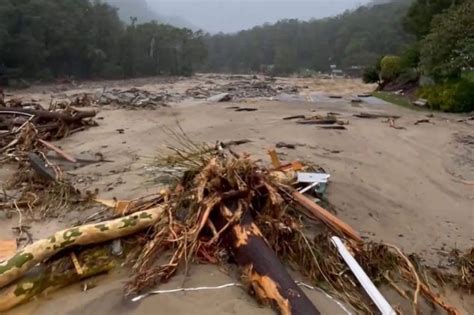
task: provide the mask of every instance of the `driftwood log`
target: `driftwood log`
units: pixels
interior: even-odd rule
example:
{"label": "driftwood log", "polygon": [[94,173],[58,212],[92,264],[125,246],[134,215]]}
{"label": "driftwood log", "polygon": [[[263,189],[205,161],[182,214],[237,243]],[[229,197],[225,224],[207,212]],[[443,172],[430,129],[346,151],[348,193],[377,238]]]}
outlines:
{"label": "driftwood log", "polygon": [[38,118],[42,119],[57,120],[61,120],[67,122],[74,122],[82,120],[82,119],[95,117],[97,113],[96,111],[79,111],[73,115],[66,113],[58,112],[43,110],[31,109],[19,108],[13,107],[15,108],[0,108],[0,114],[3,112],[15,112],[24,114],[33,115]]}
{"label": "driftwood log", "polygon": [[227,233],[226,238],[234,258],[238,265],[243,271],[243,275],[250,284],[258,299],[264,303],[271,304],[281,315],[319,315],[320,313],[288,273],[276,254],[269,246],[256,224],[254,224],[251,214],[247,211],[244,215],[240,223],[233,226]]}
{"label": "driftwood log", "polygon": [[110,246],[103,245],[92,248],[86,249],[77,254],[77,258],[81,268],[81,274],[78,273],[70,256],[66,255],[44,265],[41,265],[30,274],[27,275],[15,283],[0,290],[0,312],[4,312],[29,301],[33,298],[50,293],[59,289],[97,275],[105,273],[118,266],[119,258],[112,255]]}
{"label": "driftwood log", "polygon": [[58,232],[46,239],[39,240],[19,251],[12,257],[0,263],[0,288],[6,286],[19,278],[36,265],[42,262],[65,249],[75,245],[86,245],[99,243],[131,235],[152,226],[164,210],[164,206],[151,209],[135,213],[128,216],[117,219],[99,223],[75,227]]}

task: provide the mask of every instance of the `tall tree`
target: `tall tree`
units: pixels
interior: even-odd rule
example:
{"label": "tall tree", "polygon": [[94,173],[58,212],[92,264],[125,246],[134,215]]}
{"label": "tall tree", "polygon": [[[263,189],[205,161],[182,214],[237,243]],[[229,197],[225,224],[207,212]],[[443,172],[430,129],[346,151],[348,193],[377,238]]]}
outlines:
{"label": "tall tree", "polygon": [[459,78],[463,69],[467,69],[474,68],[474,2],[467,1],[462,4],[449,10],[433,19],[432,28],[430,32],[421,43],[421,65],[426,73],[434,76],[439,79],[444,78]]}

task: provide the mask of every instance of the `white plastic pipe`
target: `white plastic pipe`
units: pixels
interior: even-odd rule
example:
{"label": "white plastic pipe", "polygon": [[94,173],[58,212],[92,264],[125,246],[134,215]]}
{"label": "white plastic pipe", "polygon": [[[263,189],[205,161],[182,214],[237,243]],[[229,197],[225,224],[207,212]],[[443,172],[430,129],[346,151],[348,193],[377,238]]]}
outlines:
{"label": "white plastic pipe", "polygon": [[396,315],[395,311],[376,287],[358,263],[354,258],[349,252],[339,237],[333,236],[331,239],[333,243],[337,248],[339,253],[356,277],[364,289],[372,300],[376,305],[383,315]]}

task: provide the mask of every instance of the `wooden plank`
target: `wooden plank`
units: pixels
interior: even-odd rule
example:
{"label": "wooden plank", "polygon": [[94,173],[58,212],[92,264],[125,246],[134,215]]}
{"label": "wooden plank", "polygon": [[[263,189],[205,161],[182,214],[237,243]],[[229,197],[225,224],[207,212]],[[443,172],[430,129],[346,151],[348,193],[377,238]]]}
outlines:
{"label": "wooden plank", "polygon": [[293,191],[292,196],[296,202],[306,209],[316,217],[322,221],[327,225],[334,231],[342,234],[349,237],[354,240],[358,242],[362,242],[360,235],[350,226],[325,209],[320,206],[302,194],[296,191]]}

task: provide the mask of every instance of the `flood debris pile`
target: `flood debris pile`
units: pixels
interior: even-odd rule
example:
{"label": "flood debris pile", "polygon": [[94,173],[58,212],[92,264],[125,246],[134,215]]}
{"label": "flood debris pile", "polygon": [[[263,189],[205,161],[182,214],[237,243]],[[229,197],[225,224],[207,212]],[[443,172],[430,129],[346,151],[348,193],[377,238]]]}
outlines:
{"label": "flood debris pile", "polygon": [[48,141],[58,140],[98,124],[93,119],[96,115],[96,111],[80,110],[69,104],[53,104],[47,109],[37,103],[24,103],[10,99],[0,110],[0,163],[15,163],[18,167],[16,172],[7,183],[2,183],[2,189],[11,190],[13,196],[10,201],[3,202],[0,206],[0,210],[11,209],[25,209],[31,213],[36,206],[42,209],[39,213],[43,214],[55,203],[57,209],[66,205],[78,193],[67,181],[61,169],[48,160],[47,153],[52,151],[62,158],[75,163],[75,159]]}
{"label": "flood debris pile", "polygon": [[[126,286],[126,296],[133,297],[144,292],[180,273],[187,273],[194,263],[202,263],[239,266],[242,281],[253,295],[263,304],[273,306],[279,314],[319,314],[317,302],[315,306],[288,273],[285,264],[302,274],[316,286],[351,306],[355,311],[367,314],[377,314],[377,307],[364,290],[366,283],[360,284],[358,274],[341,254],[341,246],[347,249],[354,257],[371,282],[391,288],[405,299],[399,310],[404,311],[410,304],[414,313],[423,313],[427,305],[443,309],[449,314],[461,314],[433,290],[441,286],[440,275],[423,266],[415,255],[406,255],[394,245],[365,242],[353,228],[313,201],[313,197],[297,192],[295,184],[296,172],[308,169],[301,163],[280,164],[276,167],[268,168],[254,161],[247,155],[237,153],[230,146],[219,143],[215,146],[198,145],[181,138],[181,145],[173,148],[174,154],[159,159],[156,163],[162,167],[176,167],[183,171],[182,177],[170,185],[168,190],[134,201],[98,201],[114,209],[110,213],[110,220],[78,226],[56,233],[49,238],[32,243],[0,263],[0,311],[4,311],[43,293],[109,270],[115,266],[117,259],[132,262],[132,275]],[[472,250],[470,255],[457,254],[459,270],[444,279],[445,283],[463,283],[463,288],[472,288],[473,262]],[[135,251],[119,250],[121,258],[114,258],[109,248],[116,248],[117,239],[123,244],[133,244]],[[44,271],[40,277],[28,272],[36,268]],[[345,240],[336,247],[334,240]]]}
{"label": "flood debris pile", "polygon": [[268,80],[254,79],[250,80],[242,79],[233,82],[222,84],[215,84],[208,86],[199,85],[186,91],[186,95],[198,99],[209,99],[210,101],[221,102],[233,100],[240,100],[252,98],[268,98],[283,94],[298,94],[298,87],[294,86],[276,86],[273,81]]}
{"label": "flood debris pile", "polygon": [[0,107],[0,149],[3,156],[18,158],[17,154],[24,152],[30,152],[34,147],[39,139],[48,141],[61,139],[75,133],[97,124],[91,119],[97,115],[96,111],[79,110],[72,106],[59,107],[54,105],[47,109],[37,103],[23,103],[19,101],[12,100],[7,102],[5,106]]}
{"label": "flood debris pile", "polygon": [[167,107],[169,102],[173,101],[176,97],[166,92],[149,92],[149,91],[136,88],[131,88],[133,89],[123,90],[117,89],[105,90],[98,92],[94,95],[95,102],[99,105],[115,105],[121,107],[126,107],[132,109],[153,109],[159,107]]}

